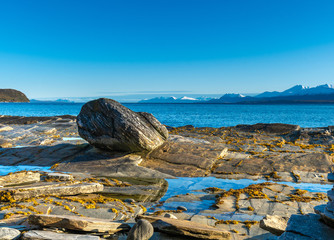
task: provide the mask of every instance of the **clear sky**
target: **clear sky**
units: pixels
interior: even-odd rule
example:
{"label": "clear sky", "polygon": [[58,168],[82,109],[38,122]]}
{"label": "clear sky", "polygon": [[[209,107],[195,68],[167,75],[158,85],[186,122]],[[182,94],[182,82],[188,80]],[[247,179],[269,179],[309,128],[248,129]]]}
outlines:
{"label": "clear sky", "polygon": [[312,86],[334,82],[334,1],[308,0],[185,0],[91,0],[20,0],[0,1],[0,88],[14,88],[25,92],[29,98],[109,96],[124,94],[169,93],[199,94],[252,93],[277,90],[281,91],[297,84]]}

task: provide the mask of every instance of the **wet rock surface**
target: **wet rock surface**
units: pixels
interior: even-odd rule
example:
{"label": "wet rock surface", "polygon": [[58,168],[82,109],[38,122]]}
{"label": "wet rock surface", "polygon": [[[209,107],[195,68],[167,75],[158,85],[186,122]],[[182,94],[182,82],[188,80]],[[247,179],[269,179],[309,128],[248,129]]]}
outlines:
{"label": "wet rock surface", "polygon": [[78,128],[80,136],[96,147],[116,151],[136,152],[141,151],[150,151],[161,145],[168,137],[168,131],[152,114],[139,112],[139,113],[134,112],[117,102],[110,99],[102,98],[87,103],[83,106],[77,118]]}

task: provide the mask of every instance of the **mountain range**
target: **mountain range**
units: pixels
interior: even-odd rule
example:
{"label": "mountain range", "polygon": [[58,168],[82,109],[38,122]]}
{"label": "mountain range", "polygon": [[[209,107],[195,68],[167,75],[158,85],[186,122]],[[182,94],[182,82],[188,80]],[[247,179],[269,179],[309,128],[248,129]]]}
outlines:
{"label": "mountain range", "polygon": [[280,92],[276,91],[270,92],[267,91],[257,95],[253,96],[248,96],[237,94],[232,93],[223,95],[219,98],[211,98],[205,97],[193,98],[185,96],[180,98],[172,97],[158,97],[139,101],[139,103],[222,103],[226,104],[237,103],[254,103],[252,104],[261,103],[322,103],[326,102],[330,103],[334,103],[334,89],[333,85],[329,84],[325,84],[314,87],[309,87],[298,85],[292,87],[284,91]]}

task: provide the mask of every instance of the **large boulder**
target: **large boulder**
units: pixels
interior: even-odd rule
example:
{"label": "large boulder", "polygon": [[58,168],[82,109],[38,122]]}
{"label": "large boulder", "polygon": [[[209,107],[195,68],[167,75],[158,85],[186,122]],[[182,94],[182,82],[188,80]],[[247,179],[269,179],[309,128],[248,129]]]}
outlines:
{"label": "large boulder", "polygon": [[96,100],[86,103],[82,108],[77,118],[78,129],[80,136],[96,147],[116,151],[138,152],[139,151],[150,151],[163,144],[168,137],[168,130],[151,114],[143,112],[134,112],[118,102],[111,99],[101,98]]}
{"label": "large boulder", "polygon": [[148,221],[144,219],[139,219],[135,225],[133,226],[128,234],[127,240],[147,240],[151,238],[154,232],[154,229],[151,223]]}

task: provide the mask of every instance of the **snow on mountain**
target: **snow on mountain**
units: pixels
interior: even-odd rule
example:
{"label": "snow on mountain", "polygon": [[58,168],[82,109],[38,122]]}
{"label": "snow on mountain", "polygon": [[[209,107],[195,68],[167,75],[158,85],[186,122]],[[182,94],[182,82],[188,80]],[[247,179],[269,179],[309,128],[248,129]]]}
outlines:
{"label": "snow on mountain", "polygon": [[139,103],[189,103],[206,101],[207,100],[212,98],[203,97],[195,98],[184,96],[179,98],[173,97],[158,97],[150,99],[147,99],[139,101]]}
{"label": "snow on mountain", "polygon": [[245,96],[241,94],[238,94],[231,93],[223,95],[220,99],[227,98],[244,98]]}
{"label": "snow on mountain", "polygon": [[193,98],[185,96],[179,99],[181,100],[185,100],[198,101],[198,99]]}
{"label": "snow on mountain", "polygon": [[221,97],[218,99],[213,99],[208,102],[211,103],[236,103],[241,102],[243,101],[252,99],[252,97],[241,95],[243,94],[239,94],[229,93],[231,94],[226,94]]}
{"label": "snow on mountain", "polygon": [[[141,103],[198,103],[196,102],[205,103],[232,103],[268,101],[287,101],[292,99],[295,101],[299,99],[307,99],[308,101],[316,99],[320,101],[325,101],[327,97],[327,99],[332,99],[327,94],[334,94],[334,89],[333,85],[329,84],[325,84],[314,87],[309,87],[301,85],[296,85],[284,91],[280,92],[276,91],[270,92],[267,91],[253,97],[240,94],[229,93],[224,95],[219,98],[198,97],[196,98],[184,96],[179,98],[173,97],[158,97],[150,99],[146,99],[139,102]],[[326,95],[324,96],[320,96],[321,100],[318,96],[313,97],[313,95]],[[311,95],[311,97],[308,96]]]}

